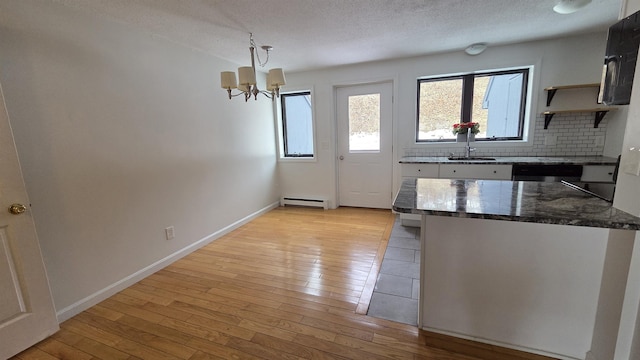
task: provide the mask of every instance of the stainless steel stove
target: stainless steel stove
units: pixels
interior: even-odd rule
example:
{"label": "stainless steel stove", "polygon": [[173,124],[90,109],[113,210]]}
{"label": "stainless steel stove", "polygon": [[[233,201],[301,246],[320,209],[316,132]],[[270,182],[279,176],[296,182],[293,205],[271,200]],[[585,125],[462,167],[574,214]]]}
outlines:
{"label": "stainless steel stove", "polygon": [[615,191],[615,182],[611,183],[593,182],[569,181],[561,180],[561,183],[574,189],[581,191],[612,203]]}
{"label": "stainless steel stove", "polygon": [[618,156],[615,168],[613,174],[612,178],[612,182],[593,182],[571,181],[563,180],[562,183],[575,189],[600,198],[609,202],[613,202],[614,195],[615,191],[615,187],[617,179],[620,163],[621,156]]}
{"label": "stainless steel stove", "polygon": [[582,165],[556,165],[518,164],[513,166],[512,180],[529,181],[548,181],[559,182],[576,190],[581,191],[609,202],[613,201],[615,190],[615,185],[620,162],[620,155],[618,158],[611,182],[589,182],[581,181],[582,173],[583,169]]}

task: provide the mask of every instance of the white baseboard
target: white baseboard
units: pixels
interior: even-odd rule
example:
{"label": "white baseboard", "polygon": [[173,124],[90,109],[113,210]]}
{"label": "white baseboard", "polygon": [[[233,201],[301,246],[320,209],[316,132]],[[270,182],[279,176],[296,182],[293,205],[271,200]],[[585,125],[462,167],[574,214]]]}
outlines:
{"label": "white baseboard", "polygon": [[267,212],[278,207],[280,202],[275,202],[221,229],[162,259],[98,291],[57,312],[56,314],[59,323],[64,321],[95,305],[122,290],[130,286],[176,261],[181,258],[234,230]]}
{"label": "white baseboard", "polygon": [[[516,350],[561,360],[581,360],[578,358],[559,354],[546,351],[513,344],[476,337],[439,329],[423,326],[422,329],[436,333],[460,338],[486,344],[493,345],[504,348]],[[595,360],[595,358],[591,358],[591,360]],[[589,360],[589,358],[584,359]]]}
{"label": "white baseboard", "polygon": [[399,216],[402,225],[408,227],[418,227],[418,229],[421,225],[421,215],[416,214],[412,214],[402,213]]}

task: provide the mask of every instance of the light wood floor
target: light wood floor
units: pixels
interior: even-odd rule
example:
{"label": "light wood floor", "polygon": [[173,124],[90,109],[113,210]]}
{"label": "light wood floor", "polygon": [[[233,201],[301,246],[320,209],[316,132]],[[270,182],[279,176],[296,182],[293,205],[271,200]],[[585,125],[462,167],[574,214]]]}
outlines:
{"label": "light wood floor", "polygon": [[365,315],[394,219],[390,211],[346,208],[329,210],[287,207],[274,210],[204,247],[86,311],[61,324],[61,330],[55,335],[18,355],[14,359],[352,359],[409,359],[470,360],[475,358],[435,348],[426,344],[463,350],[472,348],[487,359],[522,359],[510,352],[426,333],[411,326],[371,317]]}

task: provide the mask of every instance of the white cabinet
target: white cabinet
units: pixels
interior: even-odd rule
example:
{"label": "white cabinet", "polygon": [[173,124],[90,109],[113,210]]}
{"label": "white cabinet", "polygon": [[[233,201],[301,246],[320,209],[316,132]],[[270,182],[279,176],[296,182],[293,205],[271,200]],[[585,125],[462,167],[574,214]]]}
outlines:
{"label": "white cabinet", "polygon": [[471,164],[441,164],[439,171],[439,178],[460,179],[477,179],[500,180],[511,180],[512,165]]}
{"label": "white cabinet", "polygon": [[[439,174],[439,164],[402,164],[401,168],[401,172],[403,180],[409,178],[438,178]],[[420,227],[420,222],[421,216],[416,214],[400,214],[401,223],[405,226]]]}
{"label": "white cabinet", "polygon": [[581,181],[590,182],[613,182],[613,175],[615,170],[615,166],[603,165],[583,165],[583,172],[581,177]]}
{"label": "white cabinet", "polygon": [[[477,179],[500,180],[511,180],[512,165],[482,164],[402,164],[401,171],[403,179],[410,178],[438,178],[461,179]],[[409,226],[420,227],[420,215],[410,214],[401,214],[400,217],[403,226]]]}
{"label": "white cabinet", "polygon": [[438,178],[439,174],[439,164],[403,164],[401,168],[402,168],[402,177],[421,178]]}

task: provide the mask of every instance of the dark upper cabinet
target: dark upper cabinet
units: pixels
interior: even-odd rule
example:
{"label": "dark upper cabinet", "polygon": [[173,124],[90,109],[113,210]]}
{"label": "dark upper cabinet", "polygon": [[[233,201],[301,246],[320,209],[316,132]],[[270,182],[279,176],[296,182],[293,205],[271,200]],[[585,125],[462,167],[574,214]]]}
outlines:
{"label": "dark upper cabinet", "polygon": [[637,12],[613,25],[609,29],[603,72],[602,81],[599,97],[599,101],[607,105],[624,105],[629,104],[638,54],[638,48],[640,44],[640,12]]}

